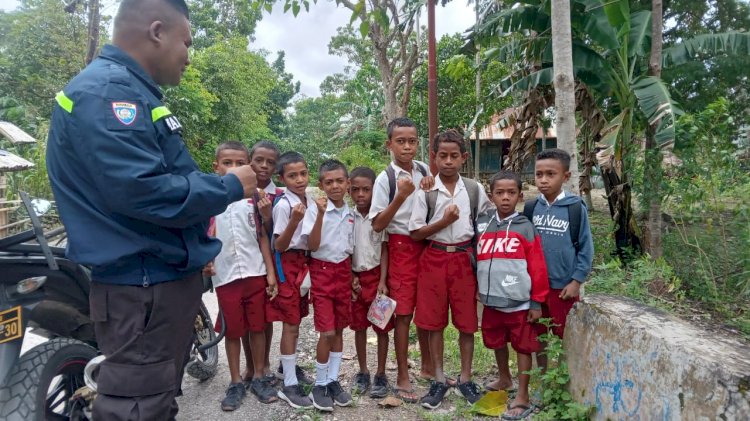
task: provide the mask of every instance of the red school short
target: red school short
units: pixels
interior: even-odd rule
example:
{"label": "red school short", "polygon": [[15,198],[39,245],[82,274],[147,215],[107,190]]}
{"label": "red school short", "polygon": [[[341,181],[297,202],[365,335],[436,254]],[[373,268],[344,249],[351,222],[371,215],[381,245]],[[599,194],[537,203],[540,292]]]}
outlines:
{"label": "red school short", "polygon": [[300,286],[307,268],[308,258],[304,251],[296,250],[291,250],[282,253],[280,258],[284,276],[287,281],[283,282],[277,278],[278,293],[274,300],[267,301],[266,308],[266,319],[268,322],[279,321],[293,325],[299,325],[302,318],[309,315],[309,294],[304,297],[300,296]]}
{"label": "red school short", "polygon": [[482,336],[485,347],[489,349],[499,349],[505,347],[509,342],[516,352],[524,354],[531,354],[543,350],[542,344],[538,340],[538,336],[543,330],[544,326],[537,323],[531,323],[527,320],[528,314],[528,310],[522,310],[509,313],[502,312],[489,307],[485,307],[482,320]]}
{"label": "red school short", "polygon": [[389,259],[387,285],[390,297],[396,301],[395,315],[407,315],[411,316],[414,312],[417,299],[417,280],[419,269],[419,258],[424,248],[424,241],[413,241],[408,235],[390,234],[388,244]]}
{"label": "red school short", "polygon": [[554,334],[563,339],[567,316],[575,303],[579,301],[579,297],[575,297],[567,300],[563,300],[559,296],[563,289],[550,289],[546,299],[546,303],[542,305],[542,309],[543,317],[548,318],[552,317],[553,323],[557,326],[553,326],[552,330]]}
{"label": "red school short", "polygon": [[367,316],[369,309],[377,294],[377,289],[380,281],[381,273],[381,266],[376,266],[375,268],[362,272],[356,274],[359,278],[361,289],[360,293],[356,301],[351,304],[351,322],[349,326],[352,331],[360,331],[372,326],[374,331],[379,333],[384,332],[389,332],[393,327],[393,319],[390,320],[383,330],[374,325],[368,320]]}
{"label": "red school short", "polygon": [[451,309],[451,319],[454,325],[462,333],[475,333],[478,329],[477,302],[476,303],[477,282],[470,259],[470,251],[460,251],[451,253],[434,248],[431,244],[426,247],[419,261],[419,269],[416,310],[414,322],[420,328],[432,331],[444,329],[448,323],[448,310]]}
{"label": "red school short", "polygon": [[[267,279],[265,275],[255,277],[241,278],[216,288],[217,299],[225,320],[226,330],[225,336],[230,339],[237,339],[245,336],[250,332],[263,332],[265,327],[265,308]],[[218,317],[215,327],[216,332],[221,332],[221,321]]]}
{"label": "red school short", "polygon": [[310,293],[312,297],[314,325],[317,332],[327,332],[342,329],[350,325],[351,317],[351,283],[352,279],[351,264],[351,258],[349,257],[338,263],[327,262],[312,258],[310,262],[311,288]]}

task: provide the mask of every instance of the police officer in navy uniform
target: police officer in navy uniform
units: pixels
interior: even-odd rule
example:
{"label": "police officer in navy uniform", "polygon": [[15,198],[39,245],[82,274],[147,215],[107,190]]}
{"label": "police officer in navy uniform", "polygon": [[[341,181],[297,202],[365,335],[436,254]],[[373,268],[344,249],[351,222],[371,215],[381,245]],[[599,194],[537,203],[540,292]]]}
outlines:
{"label": "police officer in navy uniform", "polygon": [[68,257],[93,269],[89,313],[94,323],[99,348],[106,357],[98,374],[98,396],[94,404],[94,420],[173,420],[177,412],[176,401],[202,291],[201,269],[219,253],[221,242],[206,236],[208,218],[224,211],[228,204],[252,195],[256,186],[255,173],[247,166],[232,169],[223,177],[201,173],[182,140],[180,121],[164,106],[159,85],[177,85],[189,61],[188,52],[192,39],[185,0],[123,0],[115,17],[113,44],[104,46],[100,55],[57,95],[48,139],[47,162],[49,175],[61,217],[68,234]]}

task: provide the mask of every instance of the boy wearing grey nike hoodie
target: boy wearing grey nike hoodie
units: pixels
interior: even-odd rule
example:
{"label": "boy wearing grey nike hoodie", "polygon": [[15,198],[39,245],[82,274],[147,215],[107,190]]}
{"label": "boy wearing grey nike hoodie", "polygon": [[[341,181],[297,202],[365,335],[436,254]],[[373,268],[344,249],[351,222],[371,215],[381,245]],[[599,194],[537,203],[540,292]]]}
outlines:
{"label": "boy wearing grey nike hoodie", "polygon": [[[533,207],[533,223],[541,236],[551,289],[543,309],[544,317],[551,317],[555,325],[552,331],[562,339],[568,312],[578,300],[580,285],[585,282],[591,270],[594,250],[587,212],[581,198],[563,190],[563,185],[570,177],[569,169],[571,158],[567,152],[559,149],[547,149],[537,154],[535,168],[535,183],[540,193]],[[576,222],[571,220],[571,215],[579,215]]]}
{"label": "boy wearing grey nike hoodie", "polygon": [[540,238],[531,221],[514,210],[522,196],[521,181],[517,174],[509,171],[500,171],[490,181],[491,200],[496,206],[496,210],[480,215],[477,219],[477,231],[479,235],[477,247],[477,275],[479,298],[485,307],[482,318],[482,335],[485,346],[494,350],[499,372],[498,380],[486,388],[496,390],[510,388],[512,383],[508,362],[508,342],[515,349],[518,359],[519,387],[516,397],[502,418],[508,420],[520,420],[528,416],[533,410],[528,393],[529,377],[527,373],[532,367],[532,353],[539,353],[543,349],[537,337],[544,327],[536,322],[542,315],[541,309],[549,290],[548,277]]}

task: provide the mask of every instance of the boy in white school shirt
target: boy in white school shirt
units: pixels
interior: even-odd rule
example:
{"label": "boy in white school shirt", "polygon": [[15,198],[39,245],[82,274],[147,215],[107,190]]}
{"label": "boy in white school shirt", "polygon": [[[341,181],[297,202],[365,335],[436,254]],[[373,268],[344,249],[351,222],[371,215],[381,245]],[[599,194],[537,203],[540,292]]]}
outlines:
{"label": "boy in white school shirt", "polygon": [[459,345],[461,360],[461,372],[457,386],[461,394],[472,404],[481,397],[478,386],[471,380],[474,334],[478,329],[477,306],[476,302],[477,284],[473,259],[473,244],[476,233],[475,217],[493,207],[482,187],[472,180],[461,177],[459,172],[468,155],[463,138],[455,129],[437,134],[433,146],[439,174],[430,192],[418,191],[409,225],[412,238],[416,241],[427,239],[428,243],[419,260],[419,268],[415,324],[429,333],[429,343],[435,377],[428,394],[420,399],[423,408],[437,409],[449,387],[443,369],[444,330],[448,323],[448,311],[450,307],[452,322],[459,332]]}
{"label": "boy in white school shirt", "polygon": [[[397,375],[396,384],[393,390],[397,397],[409,403],[416,403],[417,397],[411,384],[408,369],[408,348],[409,330],[416,303],[417,271],[418,273],[417,257],[422,253],[424,242],[411,240],[408,226],[417,186],[429,189],[434,181],[426,164],[413,160],[418,150],[419,140],[416,127],[413,121],[407,118],[397,118],[388,123],[386,147],[392,152],[393,160],[386,169],[376,179],[370,213],[373,230],[381,233],[384,229],[389,236],[388,247],[388,257],[387,286],[390,297],[396,301],[394,342],[397,364]],[[420,377],[431,380],[434,376],[427,338],[427,332],[417,327],[417,333],[421,359],[421,368]]]}
{"label": "boy in white school shirt", "polygon": [[351,395],[343,389],[338,380],[343,350],[343,329],[349,325],[351,318],[350,309],[353,284],[351,261],[354,244],[353,234],[354,216],[344,199],[349,187],[348,173],[344,164],[336,160],[326,160],[321,165],[319,172],[319,186],[327,195],[314,201],[317,206],[305,216],[303,223],[303,236],[307,236],[311,257],[310,262],[311,294],[314,312],[314,324],[319,337],[316,353],[316,379],[311,394],[313,405],[321,411],[333,411],[334,405],[347,406],[352,402]]}

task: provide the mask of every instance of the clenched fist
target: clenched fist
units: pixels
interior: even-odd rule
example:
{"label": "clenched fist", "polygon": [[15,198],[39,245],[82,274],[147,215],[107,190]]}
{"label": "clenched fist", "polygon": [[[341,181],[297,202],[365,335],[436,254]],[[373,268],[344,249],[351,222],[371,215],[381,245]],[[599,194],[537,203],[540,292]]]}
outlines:
{"label": "clenched fist", "polygon": [[398,195],[404,200],[410,196],[415,190],[415,186],[411,178],[412,177],[400,177],[397,182],[397,187]]}
{"label": "clenched fist", "polygon": [[228,174],[234,174],[239,180],[243,187],[244,197],[247,198],[252,197],[257,187],[257,181],[255,173],[249,165],[244,165],[242,166],[229,168],[227,171]]}
{"label": "clenched fist", "polygon": [[459,209],[457,205],[455,204],[450,204],[446,209],[443,216],[443,220],[444,220],[449,224],[453,223],[454,222],[459,219]]}
{"label": "clenched fist", "polygon": [[261,217],[263,221],[271,221],[272,217],[272,203],[264,190],[259,190],[259,200],[257,204],[258,209]]}
{"label": "clenched fist", "polygon": [[326,197],[320,197],[314,200],[317,206],[319,213],[323,213],[326,211],[328,200]]}
{"label": "clenched fist", "polygon": [[294,223],[297,224],[303,219],[306,211],[306,207],[303,203],[299,203],[292,208],[290,220]]}

